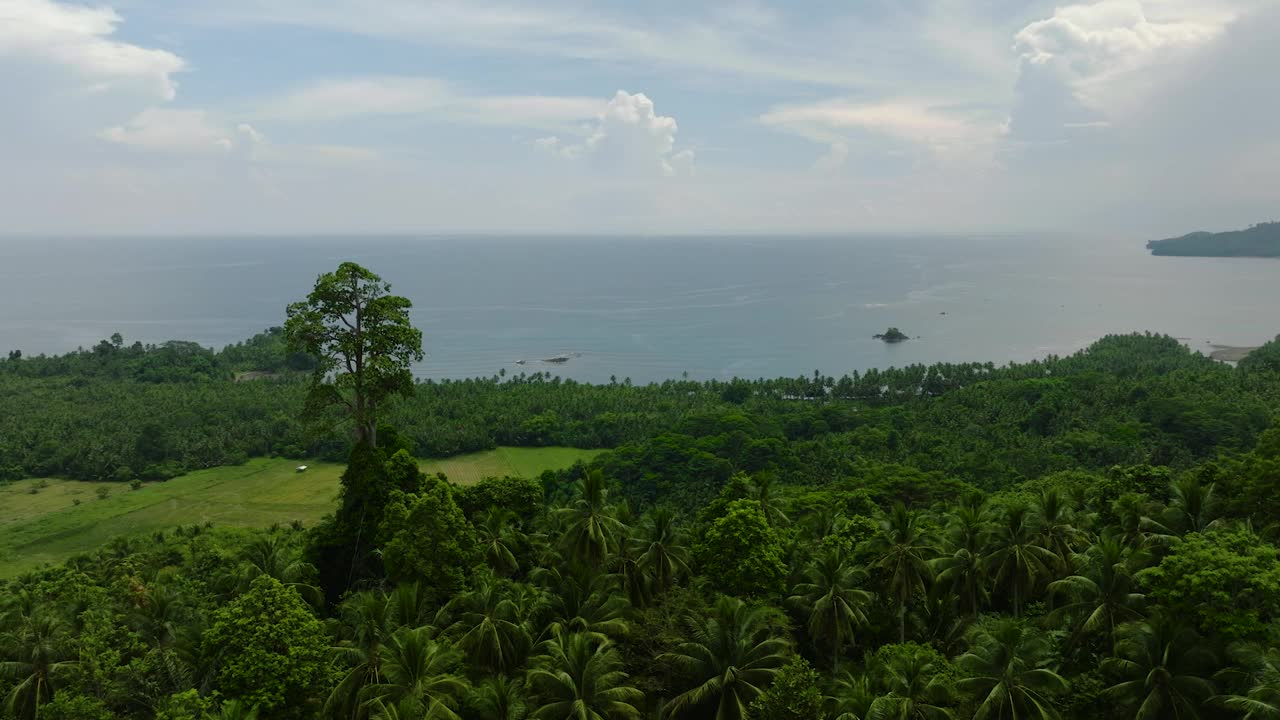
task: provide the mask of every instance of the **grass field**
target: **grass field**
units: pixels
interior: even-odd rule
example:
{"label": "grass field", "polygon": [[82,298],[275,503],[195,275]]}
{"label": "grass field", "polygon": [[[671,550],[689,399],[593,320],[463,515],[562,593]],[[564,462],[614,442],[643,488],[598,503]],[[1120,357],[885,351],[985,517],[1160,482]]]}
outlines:
{"label": "grass field", "polygon": [[[295,473],[296,461],[257,458],[243,465],[198,471],[161,483],[150,483],[135,491],[123,483],[58,480],[26,480],[0,486],[0,578],[48,563],[57,563],[77,553],[90,551],[116,536],[148,534],[156,530],[211,521],[217,525],[261,527],[298,520],[310,525],[334,508],[342,464],[310,463],[306,473]],[[504,475],[536,476],[546,469],[558,469],[592,457],[598,452],[565,448],[502,448],[421,463],[425,472],[443,472],[454,482],[467,485],[487,476]],[[105,500],[96,496],[100,486],[111,491]],[[40,482],[48,485],[34,494],[29,491]]]}

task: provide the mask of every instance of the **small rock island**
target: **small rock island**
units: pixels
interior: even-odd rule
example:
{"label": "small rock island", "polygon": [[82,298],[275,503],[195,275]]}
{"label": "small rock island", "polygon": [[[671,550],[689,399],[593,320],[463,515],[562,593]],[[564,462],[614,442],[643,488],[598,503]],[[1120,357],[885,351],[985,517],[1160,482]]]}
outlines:
{"label": "small rock island", "polygon": [[1147,247],[1155,256],[1234,257],[1280,257],[1280,222],[1267,222],[1254,225],[1244,230],[1215,233],[1209,232],[1195,232],[1180,237],[1147,242]]}
{"label": "small rock island", "polygon": [[902,332],[897,327],[890,327],[883,333],[873,335],[874,339],[882,340],[887,343],[898,343],[908,340],[909,336]]}

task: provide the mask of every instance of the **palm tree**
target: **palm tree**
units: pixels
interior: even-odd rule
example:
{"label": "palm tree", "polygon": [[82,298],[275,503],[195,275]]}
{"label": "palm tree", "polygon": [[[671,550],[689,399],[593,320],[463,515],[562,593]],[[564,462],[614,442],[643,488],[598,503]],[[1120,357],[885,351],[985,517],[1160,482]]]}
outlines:
{"label": "palm tree", "polygon": [[505,675],[497,675],[486,680],[474,689],[468,704],[475,715],[475,720],[523,720],[528,712],[528,704],[525,695],[524,683],[518,679],[513,679]]}
{"label": "palm tree", "polygon": [[247,591],[253,580],[262,575],[267,575],[296,590],[306,600],[313,605],[320,605],[323,601],[323,594],[318,587],[308,582],[316,576],[315,567],[301,559],[299,552],[286,535],[272,533],[258,536],[244,548],[241,554],[241,564],[228,579],[231,591],[238,594]]}
{"label": "palm tree", "polygon": [[393,605],[386,596],[374,591],[364,591],[351,596],[340,607],[341,622],[335,624],[345,635],[330,649],[334,657],[351,668],[332,691],[326,701],[323,712],[326,717],[360,720],[367,716],[368,709],[360,700],[365,687],[383,682],[380,649],[397,628]]}
{"label": "palm tree", "polygon": [[1073,644],[1086,634],[1105,632],[1111,641],[1114,652],[1115,630],[1120,623],[1140,619],[1145,596],[1136,588],[1135,573],[1146,565],[1148,555],[1142,550],[1130,550],[1119,535],[1108,534],[1103,536],[1074,561],[1080,572],[1050,583],[1048,587],[1051,594],[1065,594],[1070,602],[1055,609],[1050,615],[1050,620],[1058,624],[1063,618],[1079,618],[1079,623],[1069,640]]}
{"label": "palm tree", "polygon": [[930,564],[935,576],[935,590],[953,599],[960,614],[969,618],[976,617],[980,608],[988,602],[989,596],[985,575],[984,553],[991,530],[991,516],[985,504],[966,503],[958,506],[949,517],[946,532],[947,554],[932,560]]}
{"label": "palm tree", "polygon": [[626,635],[629,630],[627,618],[630,608],[625,597],[618,592],[620,577],[614,574],[598,572],[587,566],[578,563],[552,568],[539,568],[536,576],[538,581],[546,586],[553,620],[545,628],[544,635],[554,636],[571,633],[585,633],[599,640],[616,639]]}
{"label": "palm tree", "polygon": [[886,595],[897,601],[899,621],[899,642],[905,642],[905,620],[907,604],[918,593],[923,593],[932,576],[929,561],[936,552],[934,546],[927,541],[920,527],[917,513],[911,512],[901,503],[896,503],[889,514],[882,520],[880,533],[867,541],[865,550],[875,557],[874,566],[887,576]]}
{"label": "palm tree", "polygon": [[986,563],[990,569],[995,586],[1009,585],[1012,589],[1014,617],[1020,617],[1023,599],[1029,595],[1041,580],[1048,578],[1057,566],[1059,561],[1056,553],[1039,544],[1039,539],[1027,506],[1012,506],[1006,510],[1004,521],[995,530],[990,552],[986,555]]}
{"label": "palm tree", "polygon": [[780,508],[772,493],[772,475],[762,474],[754,479],[753,499],[760,503],[761,509],[770,525],[776,527],[785,527],[790,524],[790,520]]}
{"label": "palm tree", "polygon": [[869,716],[871,707],[876,699],[870,680],[866,675],[853,673],[846,670],[836,677],[831,689],[831,694],[827,698],[829,715],[835,720],[866,720]]}
{"label": "palm tree", "polygon": [[1038,540],[1040,545],[1051,551],[1058,559],[1058,567],[1066,567],[1069,560],[1084,542],[1084,536],[1074,524],[1070,509],[1058,489],[1046,489],[1041,492],[1035,501],[1035,512],[1039,520]]}
{"label": "palm tree", "polygon": [[491,574],[479,573],[473,579],[473,588],[454,597],[447,606],[447,613],[457,620],[449,627],[448,632],[477,668],[490,672],[504,672],[515,667],[523,657],[531,642],[527,629],[519,617],[516,604],[510,598],[511,582],[494,578]]}
{"label": "palm tree", "polygon": [[889,661],[874,663],[875,684],[885,693],[873,701],[866,714],[867,720],[951,720],[953,712],[946,706],[952,702],[952,689],[943,673],[945,669],[938,666],[935,654],[928,652],[919,651],[889,655]]}
{"label": "palm tree", "polygon": [[1217,677],[1242,690],[1243,694],[1225,694],[1210,698],[1210,702],[1241,714],[1242,720],[1280,720],[1280,648],[1262,646],[1255,643],[1235,643],[1228,650],[1236,665],[1220,672]]}
{"label": "palm tree", "polygon": [[1170,483],[1170,504],[1161,515],[1160,521],[1147,519],[1146,525],[1153,531],[1162,536],[1171,537],[1212,529],[1220,524],[1218,509],[1219,504],[1214,496],[1215,484],[1203,485],[1195,475],[1185,475]]}
{"label": "palm tree", "polygon": [[1107,695],[1129,706],[1133,710],[1135,720],[1153,720],[1170,717],[1191,720],[1198,718],[1202,701],[1215,694],[1213,683],[1203,674],[1214,661],[1213,653],[1205,646],[1203,638],[1189,625],[1163,612],[1157,612],[1145,621],[1130,622],[1120,626],[1117,631],[1116,656],[1107,658],[1102,663],[1102,670],[1129,678],[1105,690]]}
{"label": "palm tree", "polygon": [[477,533],[487,564],[498,577],[506,577],[519,570],[519,563],[515,554],[521,543],[521,533],[515,528],[516,514],[510,510],[505,508],[492,508],[482,513],[476,526]]}
{"label": "palm tree", "polygon": [[749,607],[740,599],[722,596],[710,618],[685,617],[688,640],[680,644],[674,652],[662,654],[659,659],[671,663],[687,677],[693,678],[699,685],[672,699],[662,710],[664,718],[706,718],[714,710],[714,720],[744,720],[748,706],[772,680],[780,667],[785,664],[790,649],[786,641],[773,634],[762,609]]}
{"label": "palm tree", "polygon": [[53,614],[37,610],[34,614],[26,618],[5,644],[10,646],[3,649],[13,659],[0,662],[0,676],[15,682],[5,701],[6,713],[20,720],[32,720],[38,717],[40,706],[52,699],[61,678],[78,665],[65,650],[62,640],[64,633],[64,623]]}
{"label": "palm tree", "polygon": [[637,706],[644,698],[642,692],[626,683],[628,676],[622,669],[621,657],[608,641],[602,641],[584,634],[565,634],[545,643],[543,654],[537,658],[528,674],[529,683],[539,696],[541,703],[530,716],[536,720],[639,720],[641,714]]}
{"label": "palm tree", "polygon": [[405,711],[411,711],[421,716],[449,720],[459,720],[456,710],[468,687],[466,682],[455,674],[462,656],[448,644],[434,641],[434,628],[423,627],[414,629],[403,628],[394,633],[379,650],[383,681],[366,687],[362,693],[364,702],[377,714],[386,714],[386,708],[393,706],[398,714],[393,717],[405,717]]}
{"label": "palm tree", "polygon": [[638,535],[632,538],[632,552],[638,559],[639,566],[652,580],[654,591],[658,594],[664,594],[682,578],[689,574],[688,553],[684,536],[676,521],[675,515],[669,508],[659,507],[646,515],[640,526]]}
{"label": "palm tree", "polygon": [[612,508],[607,505],[607,490],[602,472],[597,469],[588,471],[576,484],[577,496],[571,505],[554,511],[566,522],[564,538],[574,559],[594,567],[600,567],[606,555],[616,549],[616,539],[623,529],[622,524],[615,516]]}
{"label": "palm tree", "polygon": [[1049,701],[1049,695],[1064,692],[1069,688],[1066,680],[1047,666],[1052,654],[1051,645],[1043,636],[1018,619],[1002,618],[975,626],[970,635],[970,651],[956,659],[956,666],[963,676],[956,682],[959,689],[972,695],[978,704],[973,720],[1024,718],[1028,720],[1051,720],[1059,716]]}
{"label": "palm tree", "polygon": [[789,601],[808,614],[807,627],[810,639],[829,638],[831,643],[832,672],[836,670],[842,649],[853,642],[855,629],[866,624],[867,620],[864,608],[872,603],[874,596],[860,587],[868,578],[866,571],[850,562],[839,549],[831,548],[821,555],[810,564],[805,573],[805,580],[794,587]]}

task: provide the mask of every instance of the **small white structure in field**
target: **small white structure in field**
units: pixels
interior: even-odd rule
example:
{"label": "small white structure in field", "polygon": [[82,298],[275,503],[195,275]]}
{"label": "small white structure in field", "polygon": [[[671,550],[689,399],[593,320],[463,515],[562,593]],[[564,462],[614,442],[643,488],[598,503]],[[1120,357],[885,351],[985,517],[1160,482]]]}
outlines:
{"label": "small white structure in field", "polygon": [[305,465],[301,465],[296,468],[296,472],[301,473],[301,472],[305,472],[308,468],[309,467]]}

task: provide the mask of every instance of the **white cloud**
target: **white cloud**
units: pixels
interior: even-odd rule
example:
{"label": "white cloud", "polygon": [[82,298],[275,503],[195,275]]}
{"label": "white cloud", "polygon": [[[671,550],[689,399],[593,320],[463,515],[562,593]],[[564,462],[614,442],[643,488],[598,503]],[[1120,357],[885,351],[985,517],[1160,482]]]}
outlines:
{"label": "white cloud", "polygon": [[679,127],[673,117],[658,115],[652,100],[642,93],[632,94],[619,89],[597,117],[589,136],[580,144],[566,144],[556,137],[540,138],[534,142],[540,149],[553,151],[569,159],[585,159],[604,171],[638,175],[657,174],[668,176],[693,174],[695,153],[690,149],[675,150],[675,137]]}
{"label": "white cloud", "polygon": [[402,76],[369,76],[318,81],[268,103],[259,114],[264,118],[296,122],[326,122],[373,116],[413,116],[458,123],[513,127],[558,128],[570,122],[586,120],[600,113],[606,104],[594,98],[529,95],[469,95],[458,91],[442,80],[426,77]]}
{"label": "white cloud", "polygon": [[1209,2],[1193,5],[1167,0],[1102,0],[1093,3],[1069,5],[1055,9],[1053,16],[1029,24],[1015,35],[1015,48],[1024,62],[1023,77],[1040,75],[1040,82],[1061,84],[1082,107],[1105,117],[1143,103],[1153,83],[1174,80],[1166,73],[1146,73],[1145,69],[1177,60],[1181,55],[1212,43],[1239,14],[1230,6]]}
{"label": "white cloud", "polygon": [[176,90],[172,76],[185,68],[184,59],[164,50],[146,48],[111,39],[122,19],[112,9],[104,7],[95,8],[61,3],[50,0],[0,0],[0,56],[54,65],[72,73],[86,81],[88,88],[99,92],[112,90],[122,86],[136,87],[167,100],[173,98]]}
{"label": "white cloud", "polygon": [[867,104],[836,99],[809,104],[775,107],[758,118],[765,125],[789,130],[803,136],[825,140],[851,129],[868,131],[915,143],[928,144],[944,144],[971,138],[977,129],[971,120],[958,114],[933,107],[926,103],[909,101],[895,101]]}
{"label": "white cloud", "polygon": [[261,135],[246,123],[235,128],[224,126],[213,121],[205,111],[188,109],[148,108],[123,125],[111,127],[101,132],[100,137],[109,141],[141,150],[171,152],[226,153],[239,146],[251,145],[262,141]]}

